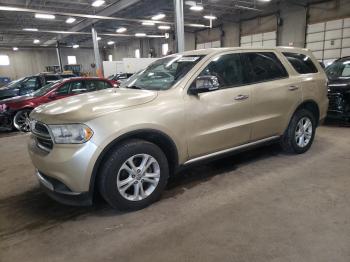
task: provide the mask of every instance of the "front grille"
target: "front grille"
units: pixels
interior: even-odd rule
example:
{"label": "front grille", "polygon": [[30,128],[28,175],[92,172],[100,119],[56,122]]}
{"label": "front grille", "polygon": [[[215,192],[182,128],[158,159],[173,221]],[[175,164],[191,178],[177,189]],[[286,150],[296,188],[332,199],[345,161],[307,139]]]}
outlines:
{"label": "front grille", "polygon": [[47,152],[49,152],[52,150],[53,146],[53,142],[48,129],[45,124],[33,120],[32,122],[31,120],[31,131],[34,136],[36,141],[36,145],[41,149]]}
{"label": "front grille", "polygon": [[328,109],[329,111],[342,112],[344,111],[344,96],[340,93],[330,93],[328,94],[329,102],[329,107]]}

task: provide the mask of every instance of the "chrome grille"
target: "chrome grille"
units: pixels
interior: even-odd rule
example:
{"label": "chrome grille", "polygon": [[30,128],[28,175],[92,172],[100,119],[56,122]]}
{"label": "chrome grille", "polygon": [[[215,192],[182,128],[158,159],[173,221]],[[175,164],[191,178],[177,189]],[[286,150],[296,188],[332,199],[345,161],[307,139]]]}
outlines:
{"label": "chrome grille", "polygon": [[32,120],[31,123],[31,131],[35,138],[36,144],[38,147],[39,148],[47,152],[49,152],[52,150],[53,146],[53,142],[48,129],[45,124]]}

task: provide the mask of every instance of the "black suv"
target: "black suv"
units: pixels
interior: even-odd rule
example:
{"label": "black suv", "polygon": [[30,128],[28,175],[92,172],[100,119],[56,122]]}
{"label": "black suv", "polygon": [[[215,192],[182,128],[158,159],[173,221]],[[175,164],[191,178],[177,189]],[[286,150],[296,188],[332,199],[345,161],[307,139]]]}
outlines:
{"label": "black suv", "polygon": [[325,71],[328,77],[329,84],[328,85],[329,108],[328,111],[327,118],[332,119],[337,119],[345,121],[350,121],[350,57],[345,57],[337,60],[327,67]]}
{"label": "black suv", "polygon": [[33,92],[39,89],[43,86],[47,84],[58,80],[64,78],[75,77],[75,75],[69,74],[50,74],[42,73],[34,76],[24,77],[20,79],[14,81],[5,86],[0,88],[0,100],[10,98],[12,97],[25,95]]}

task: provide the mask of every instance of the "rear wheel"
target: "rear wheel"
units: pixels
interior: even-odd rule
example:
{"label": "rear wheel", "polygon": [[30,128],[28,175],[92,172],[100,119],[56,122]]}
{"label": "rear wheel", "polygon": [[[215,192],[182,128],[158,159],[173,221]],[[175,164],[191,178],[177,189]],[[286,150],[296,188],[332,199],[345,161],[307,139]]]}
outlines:
{"label": "rear wheel", "polygon": [[143,208],[158,200],[168,181],[169,173],[167,158],[159,147],[152,143],[141,140],[130,140],[117,147],[109,156],[102,166],[99,179],[99,190],[104,199],[113,207],[122,210],[135,210]]}
{"label": "rear wheel", "polygon": [[30,130],[30,122],[29,115],[32,110],[30,109],[27,109],[19,111],[15,114],[13,122],[16,129],[23,132],[29,132]]}
{"label": "rear wheel", "polygon": [[289,153],[293,153],[300,154],[306,152],[311,146],[313,142],[316,130],[316,121],[315,117],[313,113],[306,109],[299,109],[293,116],[291,120],[287,129],[281,139],[281,145],[284,150]]}

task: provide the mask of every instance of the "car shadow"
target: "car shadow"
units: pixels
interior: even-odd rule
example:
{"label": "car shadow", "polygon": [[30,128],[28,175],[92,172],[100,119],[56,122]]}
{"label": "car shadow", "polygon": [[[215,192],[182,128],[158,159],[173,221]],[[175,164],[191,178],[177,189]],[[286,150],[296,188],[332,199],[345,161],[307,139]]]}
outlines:
{"label": "car shadow", "polygon": [[[73,221],[85,218],[89,216],[117,216],[125,213],[110,208],[98,195],[93,206],[87,207],[66,206],[55,201],[50,198],[37,186],[21,194],[2,199],[0,199],[0,239],[12,238],[18,234],[22,234],[36,230],[45,231],[55,227],[67,221]],[[162,199],[174,198],[188,190],[201,184],[207,182],[217,176],[224,175],[252,162],[260,160],[277,155],[282,154],[280,146],[273,144],[217,160],[209,163],[205,163],[190,167],[183,170],[170,178],[167,188],[163,194]]]}

